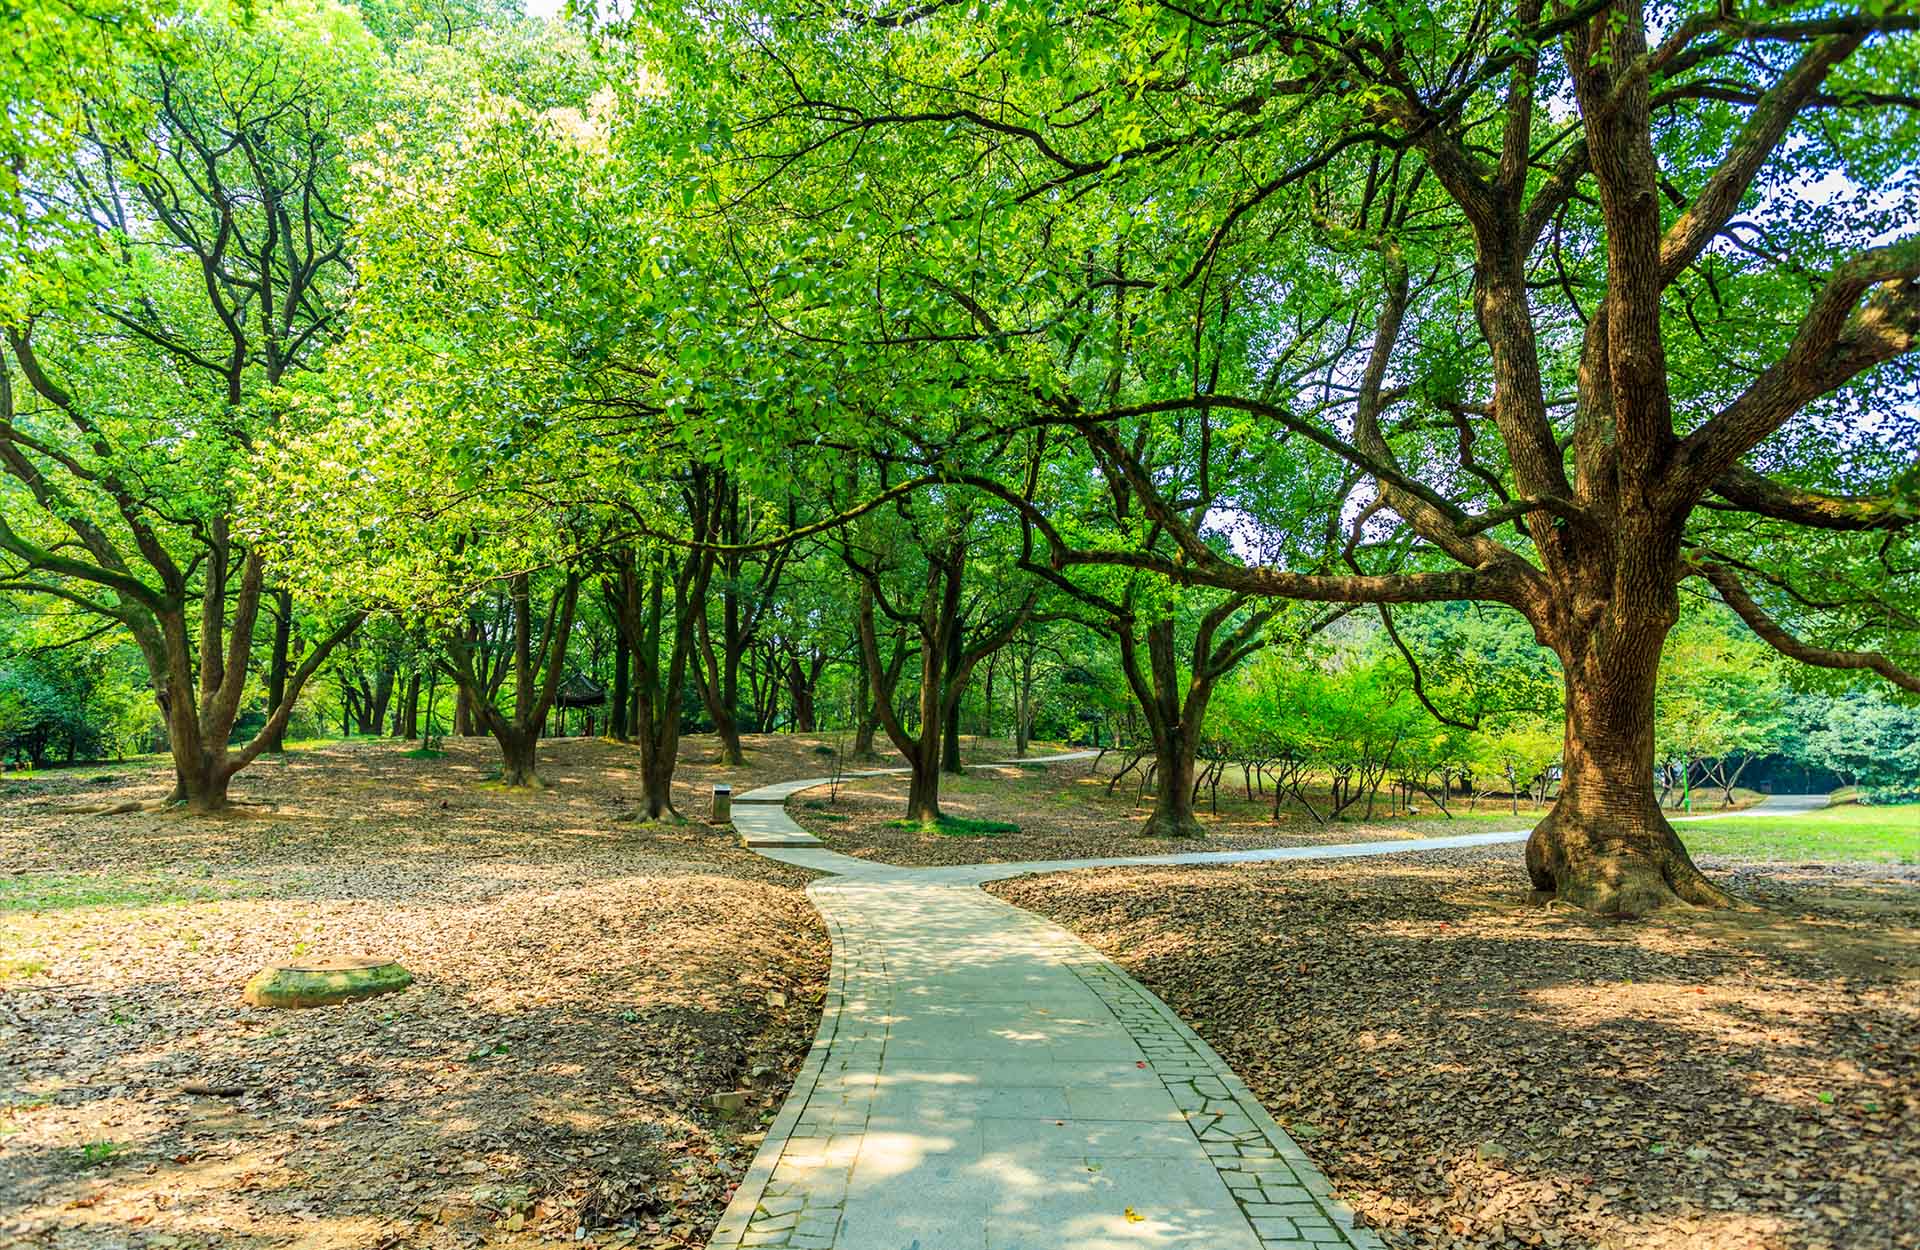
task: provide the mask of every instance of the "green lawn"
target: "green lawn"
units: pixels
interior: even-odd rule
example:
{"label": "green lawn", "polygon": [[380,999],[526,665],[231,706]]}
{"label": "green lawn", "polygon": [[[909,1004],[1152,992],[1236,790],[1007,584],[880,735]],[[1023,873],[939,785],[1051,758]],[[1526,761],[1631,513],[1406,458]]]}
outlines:
{"label": "green lawn", "polygon": [[1751,859],[1794,861],[1842,860],[1920,863],[1920,804],[1873,806],[1849,804],[1791,817],[1733,817],[1679,825],[1678,832],[1691,852]]}
{"label": "green lawn", "polygon": [[93,907],[128,908],[207,901],[235,896],[246,888],[240,880],[193,881],[150,875],[124,877],[106,873],[76,875],[27,874],[0,877],[0,912],[39,912]]}
{"label": "green lawn", "polygon": [[1020,826],[1013,823],[942,815],[936,821],[930,822],[913,821],[903,818],[889,822],[890,827],[906,829],[952,837],[992,837],[1020,832]]}

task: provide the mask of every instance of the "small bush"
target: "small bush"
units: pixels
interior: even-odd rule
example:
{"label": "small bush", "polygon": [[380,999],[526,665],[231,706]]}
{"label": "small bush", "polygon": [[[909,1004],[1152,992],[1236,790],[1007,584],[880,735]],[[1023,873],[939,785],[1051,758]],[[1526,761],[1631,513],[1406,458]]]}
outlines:
{"label": "small bush", "polygon": [[72,1157],[75,1167],[88,1168],[103,1165],[125,1150],[124,1144],[107,1140],[86,1143],[74,1149]]}

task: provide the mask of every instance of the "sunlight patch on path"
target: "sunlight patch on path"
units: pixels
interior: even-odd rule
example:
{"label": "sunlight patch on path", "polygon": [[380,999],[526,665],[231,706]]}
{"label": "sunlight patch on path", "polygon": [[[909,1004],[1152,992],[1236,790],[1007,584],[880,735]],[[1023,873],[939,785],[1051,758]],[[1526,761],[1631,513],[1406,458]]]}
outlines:
{"label": "sunlight patch on path", "polygon": [[[1137,1247],[1207,1250],[1382,1249],[1331,1192],[1330,1184],[1217,1055],[1160,1000],[1067,930],[979,891],[982,881],[1083,868],[1327,859],[1523,842],[1528,830],[1336,845],[911,869],[850,857],[825,848],[786,815],[785,799],[831,780],[818,778],[773,785],[736,797],[733,817],[744,840],[769,858],[830,874],[808,888],[833,937],[833,965],[820,1031],[794,1087],[709,1244],[713,1250],[770,1245],[805,1250],[1126,1250]],[[1794,815],[1825,805],[1821,796],[1777,796],[1740,815]],[[1016,762],[1035,765],[1093,758],[1081,752]]]}

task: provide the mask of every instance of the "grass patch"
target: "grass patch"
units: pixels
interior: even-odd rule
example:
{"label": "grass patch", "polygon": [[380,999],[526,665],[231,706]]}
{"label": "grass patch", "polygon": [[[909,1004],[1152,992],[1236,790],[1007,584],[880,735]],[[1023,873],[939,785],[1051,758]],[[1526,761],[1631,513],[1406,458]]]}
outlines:
{"label": "grass patch", "polygon": [[990,837],[1020,833],[1020,825],[1008,822],[970,819],[943,815],[934,821],[928,822],[902,818],[889,822],[889,827],[910,830],[942,836],[967,838]]}
{"label": "grass patch", "polygon": [[1920,803],[1882,806],[1844,805],[1790,817],[1730,817],[1680,826],[1679,834],[1691,852],[1747,859],[1793,861],[1835,860],[1920,863]]}
{"label": "grass patch", "polygon": [[232,896],[234,889],[163,879],[144,879],[101,876],[62,876],[32,874],[0,878],[0,912],[34,912],[93,907],[126,908],[208,901]]}
{"label": "grass patch", "polygon": [[20,957],[0,959],[0,981],[15,977],[24,978],[42,975],[48,971],[48,964],[41,960]]}
{"label": "grass patch", "polygon": [[446,752],[436,748],[427,748],[423,747],[409,750],[401,753],[402,758],[421,760],[445,758]]}
{"label": "grass patch", "polygon": [[81,1169],[102,1166],[126,1150],[125,1144],[107,1140],[86,1143],[72,1150],[71,1159],[74,1166]]}

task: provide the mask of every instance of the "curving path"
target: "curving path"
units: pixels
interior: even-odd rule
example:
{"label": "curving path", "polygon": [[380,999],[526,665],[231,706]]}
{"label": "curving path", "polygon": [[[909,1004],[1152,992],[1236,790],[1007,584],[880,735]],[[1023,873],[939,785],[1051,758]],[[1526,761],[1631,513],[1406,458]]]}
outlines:
{"label": "curving path", "polygon": [[[787,797],[830,780],[819,778],[768,786],[735,798],[734,822],[744,841],[771,858],[832,874],[808,887],[833,936],[832,971],[819,1033],[790,1094],[708,1245],[714,1250],[767,1246],[833,1250],[1120,1250],[1135,1247],[1247,1250],[1383,1247],[1331,1193],[1328,1182],[1219,1057],[1159,1000],[1072,933],[977,890],[981,881],[1072,868],[1163,863],[1211,863],[1366,855],[1518,841],[1525,831],[1333,846],[917,869],[875,863],[829,851],[785,814]],[[1092,757],[1085,752],[1016,762],[1039,765]],[[1769,810],[1802,811],[1818,804],[1781,802]]]}

